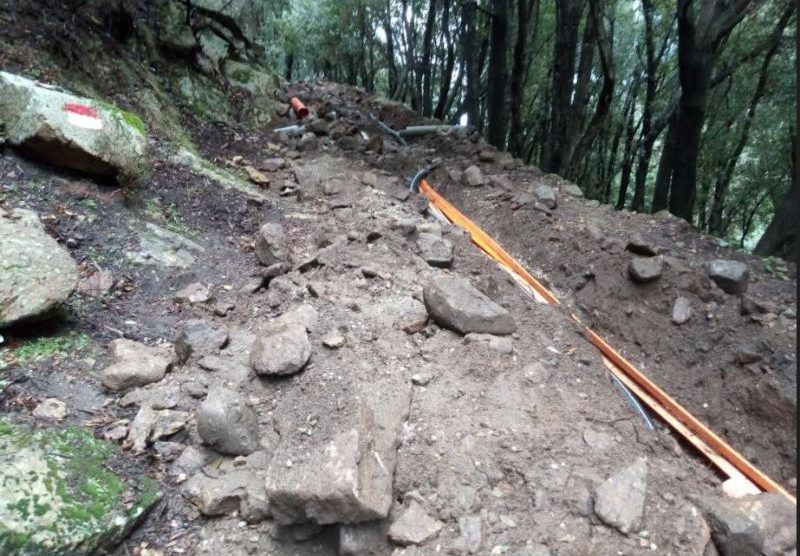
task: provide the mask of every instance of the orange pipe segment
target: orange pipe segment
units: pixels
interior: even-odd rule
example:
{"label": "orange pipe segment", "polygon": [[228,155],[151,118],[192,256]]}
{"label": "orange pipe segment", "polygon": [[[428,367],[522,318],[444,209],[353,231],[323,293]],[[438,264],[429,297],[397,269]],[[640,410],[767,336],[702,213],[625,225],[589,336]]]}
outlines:
{"label": "orange pipe segment", "polygon": [[290,100],[290,104],[298,120],[302,120],[304,118],[308,116],[309,112],[308,108],[304,105],[298,97],[292,97]]}

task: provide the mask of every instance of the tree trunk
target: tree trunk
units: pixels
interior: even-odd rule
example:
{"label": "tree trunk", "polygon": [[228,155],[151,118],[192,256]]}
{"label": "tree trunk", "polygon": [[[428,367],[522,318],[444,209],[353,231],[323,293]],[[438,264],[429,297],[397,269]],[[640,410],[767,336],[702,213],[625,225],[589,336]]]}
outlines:
{"label": "tree trunk", "polygon": [[651,208],[651,212],[654,213],[664,210],[668,207],[668,203],[673,160],[674,156],[676,135],[675,130],[675,122],[677,119],[677,112],[670,116],[667,134],[663,146],[657,174],[656,181]]}
{"label": "tree trunk", "polygon": [[386,54],[388,73],[388,85],[389,97],[393,96],[397,87],[397,70],[395,62],[394,43],[391,20],[391,0],[386,0],[385,5],[383,25],[386,36]]}
{"label": "tree trunk", "polygon": [[489,143],[501,150],[505,149],[506,138],[508,130],[508,111],[506,105],[506,87],[508,80],[508,15],[509,9],[508,0],[492,0],[493,12],[491,31],[491,41],[488,78],[488,98],[487,102],[488,120],[487,138]]}
{"label": "tree trunk", "polygon": [[550,127],[543,150],[540,166],[544,172],[562,173],[567,137],[567,130],[572,99],[579,25],[585,6],[585,0],[560,0],[555,3],[556,11],[556,23],[553,58],[552,85],[550,115]]}
{"label": "tree trunk", "polygon": [[798,210],[798,189],[795,169],[791,187],[780,205],[775,207],[775,214],[766,229],[755,248],[754,253],[763,257],[776,256],[791,261],[797,261],[798,247],[797,222],[799,217]]}
{"label": "tree trunk", "polygon": [[480,118],[479,107],[479,96],[480,78],[478,62],[476,23],[477,3],[473,0],[467,0],[463,5],[462,23],[464,27],[462,49],[466,71],[466,83],[465,106],[468,116],[468,124],[478,127]]}
{"label": "tree trunk", "polygon": [[510,90],[510,117],[509,152],[516,157],[522,157],[524,148],[523,127],[523,121],[524,87],[526,79],[528,32],[528,25],[531,11],[538,0],[517,0],[517,36],[513,54],[513,63]]}
{"label": "tree trunk", "polygon": [[443,66],[437,103],[432,116],[438,119],[444,119],[449,94],[452,81],[452,76],[455,65],[455,51],[452,40],[450,30],[450,0],[444,0],[443,7],[442,26],[446,48],[446,55]]}
{"label": "tree trunk", "polygon": [[633,143],[636,132],[635,117],[635,100],[638,93],[639,76],[635,76],[633,88],[631,95],[632,100],[628,115],[621,168],[620,184],[617,202],[615,208],[618,210],[624,209],[630,180],[633,161]]}
{"label": "tree trunk", "polygon": [[678,61],[681,92],[677,117],[674,123],[674,143],[672,151],[671,170],[669,184],[669,211],[674,214],[691,222],[696,192],[697,163],[701,133],[705,118],[706,103],[716,54],[722,41],[747,13],[746,8],[751,0],[732,0],[725,2],[714,0],[698,0],[697,17],[690,8],[694,0],[678,0],[677,18],[678,22]]}
{"label": "tree trunk", "polygon": [[436,14],[436,0],[430,0],[428,8],[427,20],[423,37],[423,50],[421,64],[421,101],[422,115],[426,117],[430,117],[433,111],[432,102],[432,92],[433,88],[432,81],[432,48],[433,36]]}

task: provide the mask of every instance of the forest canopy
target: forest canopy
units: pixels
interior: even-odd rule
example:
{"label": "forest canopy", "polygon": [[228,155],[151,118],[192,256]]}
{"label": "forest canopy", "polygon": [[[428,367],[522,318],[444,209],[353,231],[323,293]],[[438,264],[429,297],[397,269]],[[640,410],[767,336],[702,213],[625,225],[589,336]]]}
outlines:
{"label": "forest canopy", "polygon": [[424,116],[474,125],[490,143],[543,169],[579,183],[589,198],[638,212],[657,212],[664,209],[693,223],[701,230],[762,254],[793,258],[797,209],[796,148],[796,9],[794,0],[296,0],[272,5],[266,40],[276,70],[289,80],[321,78],[363,87],[366,91],[407,104]]}

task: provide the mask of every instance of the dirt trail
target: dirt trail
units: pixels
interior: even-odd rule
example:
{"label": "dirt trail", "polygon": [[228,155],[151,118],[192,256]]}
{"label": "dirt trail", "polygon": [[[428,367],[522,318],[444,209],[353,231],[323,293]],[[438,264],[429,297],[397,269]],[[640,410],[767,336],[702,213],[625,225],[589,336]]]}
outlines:
{"label": "dirt trail", "polygon": [[[256,410],[262,448],[247,457],[224,456],[202,445],[194,422],[168,440],[181,444],[124,458],[129,474],[147,472],[159,478],[167,495],[145,524],[120,546],[116,554],[551,554],[568,555],[705,554],[711,533],[688,496],[721,494],[720,477],[660,423],[651,432],[614,386],[597,353],[565,316],[572,307],[651,377],[775,479],[795,491],[795,268],[788,282],[773,278],[756,259],[724,248],[672,218],[612,212],[565,193],[564,184],[468,140],[449,137],[422,138],[403,149],[384,136],[380,148],[359,135],[381,136],[366,114],[373,112],[397,128],[417,121],[411,112],[379,103],[359,91],[329,84],[297,86],[307,104],[320,115],[337,112],[314,137],[299,139],[190,122],[189,129],[203,157],[238,174],[248,163],[268,174],[270,187],[248,193],[224,188],[210,178],[176,163],[165,145],[152,145],[154,168],[150,179],[130,195],[24,160],[6,150],[0,158],[3,204],[30,206],[43,215],[51,232],[69,246],[87,276],[99,266],[111,273],[115,284],[107,296],[76,295],[68,310],[68,322],[58,333],[86,334],[90,341],[67,354],[16,364],[1,408],[24,420],[37,399],[56,396],[73,408],[67,420],[107,436],[134,417],[139,404],[170,397],[172,408],[196,414],[207,392],[220,385],[244,394]],[[313,468],[318,453],[350,430],[370,432],[371,452],[379,462],[367,484],[393,465],[389,518],[360,525],[285,526],[278,519],[244,520],[245,508],[236,503],[217,517],[202,516],[184,489],[194,475],[223,484],[242,469],[256,478],[255,491],[282,468],[285,475],[310,468],[325,477],[325,467]],[[99,371],[107,365],[106,343],[121,336],[151,344],[175,340],[177,330],[191,318],[228,330],[231,340],[212,362],[195,357],[131,396],[114,395],[100,386]],[[423,288],[443,272],[457,273],[510,312],[517,326],[508,346],[471,341],[430,321],[414,334],[398,327],[399,307],[409,299],[423,300]],[[547,307],[528,300],[509,277],[472,245],[464,234],[423,214],[424,204],[406,192],[406,182],[422,165],[441,162],[429,181],[554,289],[566,307]],[[249,368],[250,345],[267,319],[292,313],[307,304],[317,313],[309,327],[312,357],[304,371],[285,378],[260,378]],[[642,458],[647,466],[643,515],[627,535],[608,525],[596,514],[597,489],[606,479]],[[202,247],[184,269],[139,261],[147,221],[184,236]],[[717,257],[747,261],[751,274],[749,296],[767,310],[742,316],[739,299],[710,286],[701,264]],[[266,277],[252,250],[256,231],[265,222],[279,222],[285,230],[292,267],[288,274]],[[420,547],[399,548],[387,541],[386,532],[413,499],[442,527]],[[640,286],[628,280],[626,242],[638,233],[667,261],[661,279]],[[451,241],[455,252],[449,272],[432,267],[420,255],[421,233]],[[204,303],[176,303],[174,293],[193,282],[211,285],[212,299]],[[544,210],[528,197],[540,185],[562,186],[556,208]],[[695,315],[681,327],[670,323],[672,303],[679,294],[690,299]],[[487,176],[485,186],[466,188],[454,178],[473,163]],[[27,339],[19,333],[5,337],[12,349]]]}

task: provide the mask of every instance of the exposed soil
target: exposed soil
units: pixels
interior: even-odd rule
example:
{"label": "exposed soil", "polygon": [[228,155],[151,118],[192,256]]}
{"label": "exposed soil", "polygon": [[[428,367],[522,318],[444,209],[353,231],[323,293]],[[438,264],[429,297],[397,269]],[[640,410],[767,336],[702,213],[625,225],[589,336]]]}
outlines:
{"label": "exposed soil", "polygon": [[[287,166],[269,173],[270,187],[252,195],[230,189],[170,161],[171,146],[151,141],[152,175],[135,190],[125,191],[22,158],[7,149],[0,156],[0,203],[38,211],[51,233],[69,248],[86,278],[99,267],[112,273],[114,285],[106,295],[75,294],[58,326],[3,331],[8,352],[40,335],[86,334],[89,344],[72,352],[19,364],[9,357],[14,384],[0,394],[0,410],[26,421],[39,398],[59,397],[71,410],[65,423],[91,427],[103,437],[137,412],[101,386],[98,373],[108,362],[106,344],[121,335],[150,345],[173,341],[179,324],[196,317],[230,329],[231,343],[221,354],[228,363],[225,372],[208,372],[191,361],[142,391],[149,397],[173,388],[180,391],[175,409],[195,412],[201,400],[187,394],[187,384],[224,384],[245,393],[257,408],[266,462],[290,443],[298,453],[327,441],[367,395],[386,407],[403,404],[390,519],[373,526],[382,533],[407,498],[419,499],[444,528],[414,554],[463,553],[463,518],[478,515],[482,554],[522,554],[540,544],[561,555],[703,554],[709,541],[708,527],[687,500],[693,494],[720,494],[721,477],[661,423],[651,432],[614,386],[598,354],[567,318],[573,309],[667,391],[768,474],[794,492],[796,485],[796,267],[784,281],[766,272],[760,259],[723,247],[674,218],[611,211],[562,192],[549,214],[515,202],[518,194],[561,181],[496,154],[494,162],[477,162],[486,145],[449,137],[420,138],[403,148],[384,135],[382,155],[365,149],[362,130],[372,138],[381,132],[366,116],[372,111],[397,128],[419,121],[408,109],[382,105],[358,90],[327,84],[300,84],[293,89],[321,116],[334,108],[338,119],[311,150],[297,152],[298,139],[201,123],[187,116],[190,134],[204,157],[235,172],[279,155]],[[501,354],[432,323],[412,336],[393,327],[395,302],[406,296],[420,298],[423,284],[438,272],[418,256],[414,236],[403,232],[400,220],[437,229],[416,196],[402,201],[407,180],[431,161],[441,163],[429,181],[555,291],[563,307],[536,305],[459,230],[445,226],[441,233],[456,245],[452,269],[510,311],[518,325],[511,354]],[[207,519],[180,493],[184,477],[150,447],[142,456],[124,455],[124,473],[155,475],[166,495],[147,520],[115,553],[126,556],[150,548],[165,554],[338,554],[340,527],[332,524],[311,539],[291,543],[271,520],[248,525],[235,515]],[[314,306],[320,321],[311,334],[313,361],[303,372],[281,380],[257,379],[248,366],[248,349],[259,324],[304,302]],[[603,524],[592,511],[593,492],[602,481],[640,456],[647,458],[649,468],[644,519],[635,533],[626,536]],[[146,221],[181,234],[205,248],[185,270],[135,262]],[[270,220],[284,224],[294,265],[292,271],[253,292],[251,281],[264,272],[253,254],[253,235]],[[711,286],[701,265],[715,257],[743,260],[751,271],[749,298],[771,305],[765,313],[741,315],[741,300]],[[664,275],[651,285],[636,285],[628,279],[626,242],[637,233],[666,258]],[[461,170],[478,163],[485,176],[506,176],[511,184],[467,188],[452,181],[450,170]],[[213,301],[186,306],[173,301],[175,291],[195,281],[213,285]],[[695,316],[680,327],[670,321],[672,303],[679,294],[691,300]],[[232,458],[210,453],[203,471],[210,475],[238,464]],[[200,447],[196,427],[192,424],[169,440]],[[337,330],[347,341],[339,350],[322,346],[322,337]],[[430,383],[411,386],[411,376],[430,374]],[[384,538],[374,554],[391,554],[393,549]],[[364,184],[367,170],[375,174],[376,187]],[[287,183],[299,193],[281,194]]]}

